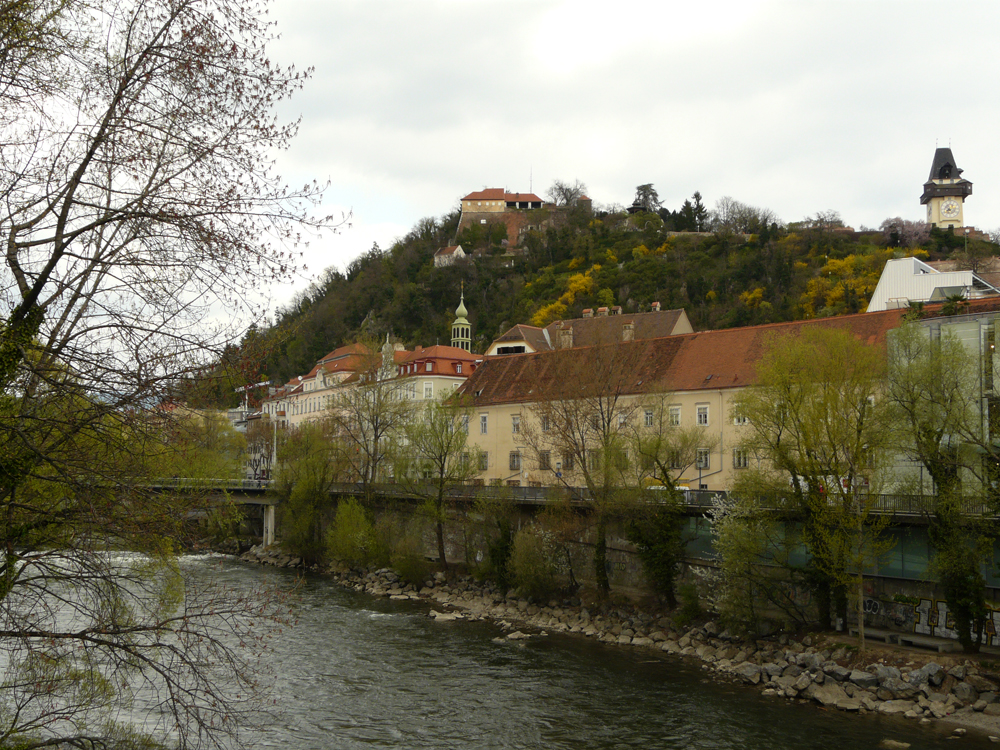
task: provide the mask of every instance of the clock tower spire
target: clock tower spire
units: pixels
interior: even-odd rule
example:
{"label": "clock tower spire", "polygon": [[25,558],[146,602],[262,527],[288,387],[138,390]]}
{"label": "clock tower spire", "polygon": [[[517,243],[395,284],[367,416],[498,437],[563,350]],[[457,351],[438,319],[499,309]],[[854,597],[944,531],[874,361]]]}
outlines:
{"label": "clock tower spire", "polygon": [[920,200],[921,204],[926,206],[927,223],[942,228],[964,226],[963,210],[965,197],[972,195],[972,183],[960,176],[963,170],[957,167],[950,148],[937,148],[934,157],[928,181],[924,185],[924,190]]}

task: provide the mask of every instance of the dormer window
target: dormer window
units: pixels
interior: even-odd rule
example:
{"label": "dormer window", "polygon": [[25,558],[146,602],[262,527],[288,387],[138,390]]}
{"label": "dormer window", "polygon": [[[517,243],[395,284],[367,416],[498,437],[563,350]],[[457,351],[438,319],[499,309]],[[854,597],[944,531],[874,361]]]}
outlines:
{"label": "dormer window", "polygon": [[433,366],[432,362],[427,362],[425,366],[426,372],[432,372],[433,370]]}
{"label": "dormer window", "polygon": [[455,367],[456,367],[456,373],[461,375],[462,371],[462,365],[461,363],[457,363]]}

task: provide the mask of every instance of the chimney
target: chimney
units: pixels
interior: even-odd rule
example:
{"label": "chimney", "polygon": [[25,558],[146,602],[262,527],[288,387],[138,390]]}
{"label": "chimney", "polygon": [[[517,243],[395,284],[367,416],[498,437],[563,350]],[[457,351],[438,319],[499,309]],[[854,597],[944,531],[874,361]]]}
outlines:
{"label": "chimney", "polygon": [[651,311],[654,312],[659,312],[660,310],[660,302],[656,301],[651,304]]}
{"label": "chimney", "polygon": [[593,311],[591,308],[587,308],[582,311],[582,317],[585,318],[589,318],[593,317]]}
{"label": "chimney", "polygon": [[606,307],[600,307],[597,311],[597,317],[604,317],[608,316],[608,308]]}
{"label": "chimney", "polygon": [[622,310],[622,306],[613,306],[611,309],[611,315],[621,315]]}

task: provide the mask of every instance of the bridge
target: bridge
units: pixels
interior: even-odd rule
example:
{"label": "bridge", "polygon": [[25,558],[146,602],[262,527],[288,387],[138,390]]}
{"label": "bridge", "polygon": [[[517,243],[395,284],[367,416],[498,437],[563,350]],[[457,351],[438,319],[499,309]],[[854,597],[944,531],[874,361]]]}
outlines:
{"label": "bridge", "polygon": [[[147,487],[156,492],[199,492],[218,501],[231,500],[240,505],[259,506],[263,513],[263,537],[265,544],[273,544],[275,537],[275,508],[279,503],[278,498],[268,492],[274,484],[269,480],[243,479],[195,479],[173,477],[153,480]],[[559,501],[583,508],[592,503],[591,493],[585,487],[534,487],[463,484],[450,487],[446,495],[449,501],[457,503],[470,503],[483,498],[511,502],[518,505],[543,506]],[[867,499],[868,512],[914,524],[926,519],[935,496],[908,494],[877,494]],[[728,498],[727,491],[681,490],[683,502],[688,514],[701,515],[712,507],[717,497]],[[428,496],[431,492],[416,491],[412,484],[378,483],[368,486],[368,491],[379,498],[409,500]],[[779,494],[770,494],[761,499],[761,507],[779,513],[796,511],[796,503],[792,498]],[[983,497],[970,497],[965,500],[965,512],[970,515],[992,517],[997,515],[995,508]],[[334,483],[328,493],[333,497],[360,497],[366,493],[363,483]],[[654,497],[661,491],[651,486],[650,494]]]}

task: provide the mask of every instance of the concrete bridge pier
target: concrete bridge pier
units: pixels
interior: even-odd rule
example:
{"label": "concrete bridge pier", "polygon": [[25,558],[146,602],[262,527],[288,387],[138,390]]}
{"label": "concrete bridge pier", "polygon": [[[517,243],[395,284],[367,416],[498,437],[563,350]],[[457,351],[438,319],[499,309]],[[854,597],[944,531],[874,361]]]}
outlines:
{"label": "concrete bridge pier", "polygon": [[275,543],[275,505],[266,505],[263,509],[263,542],[264,546],[269,546]]}

